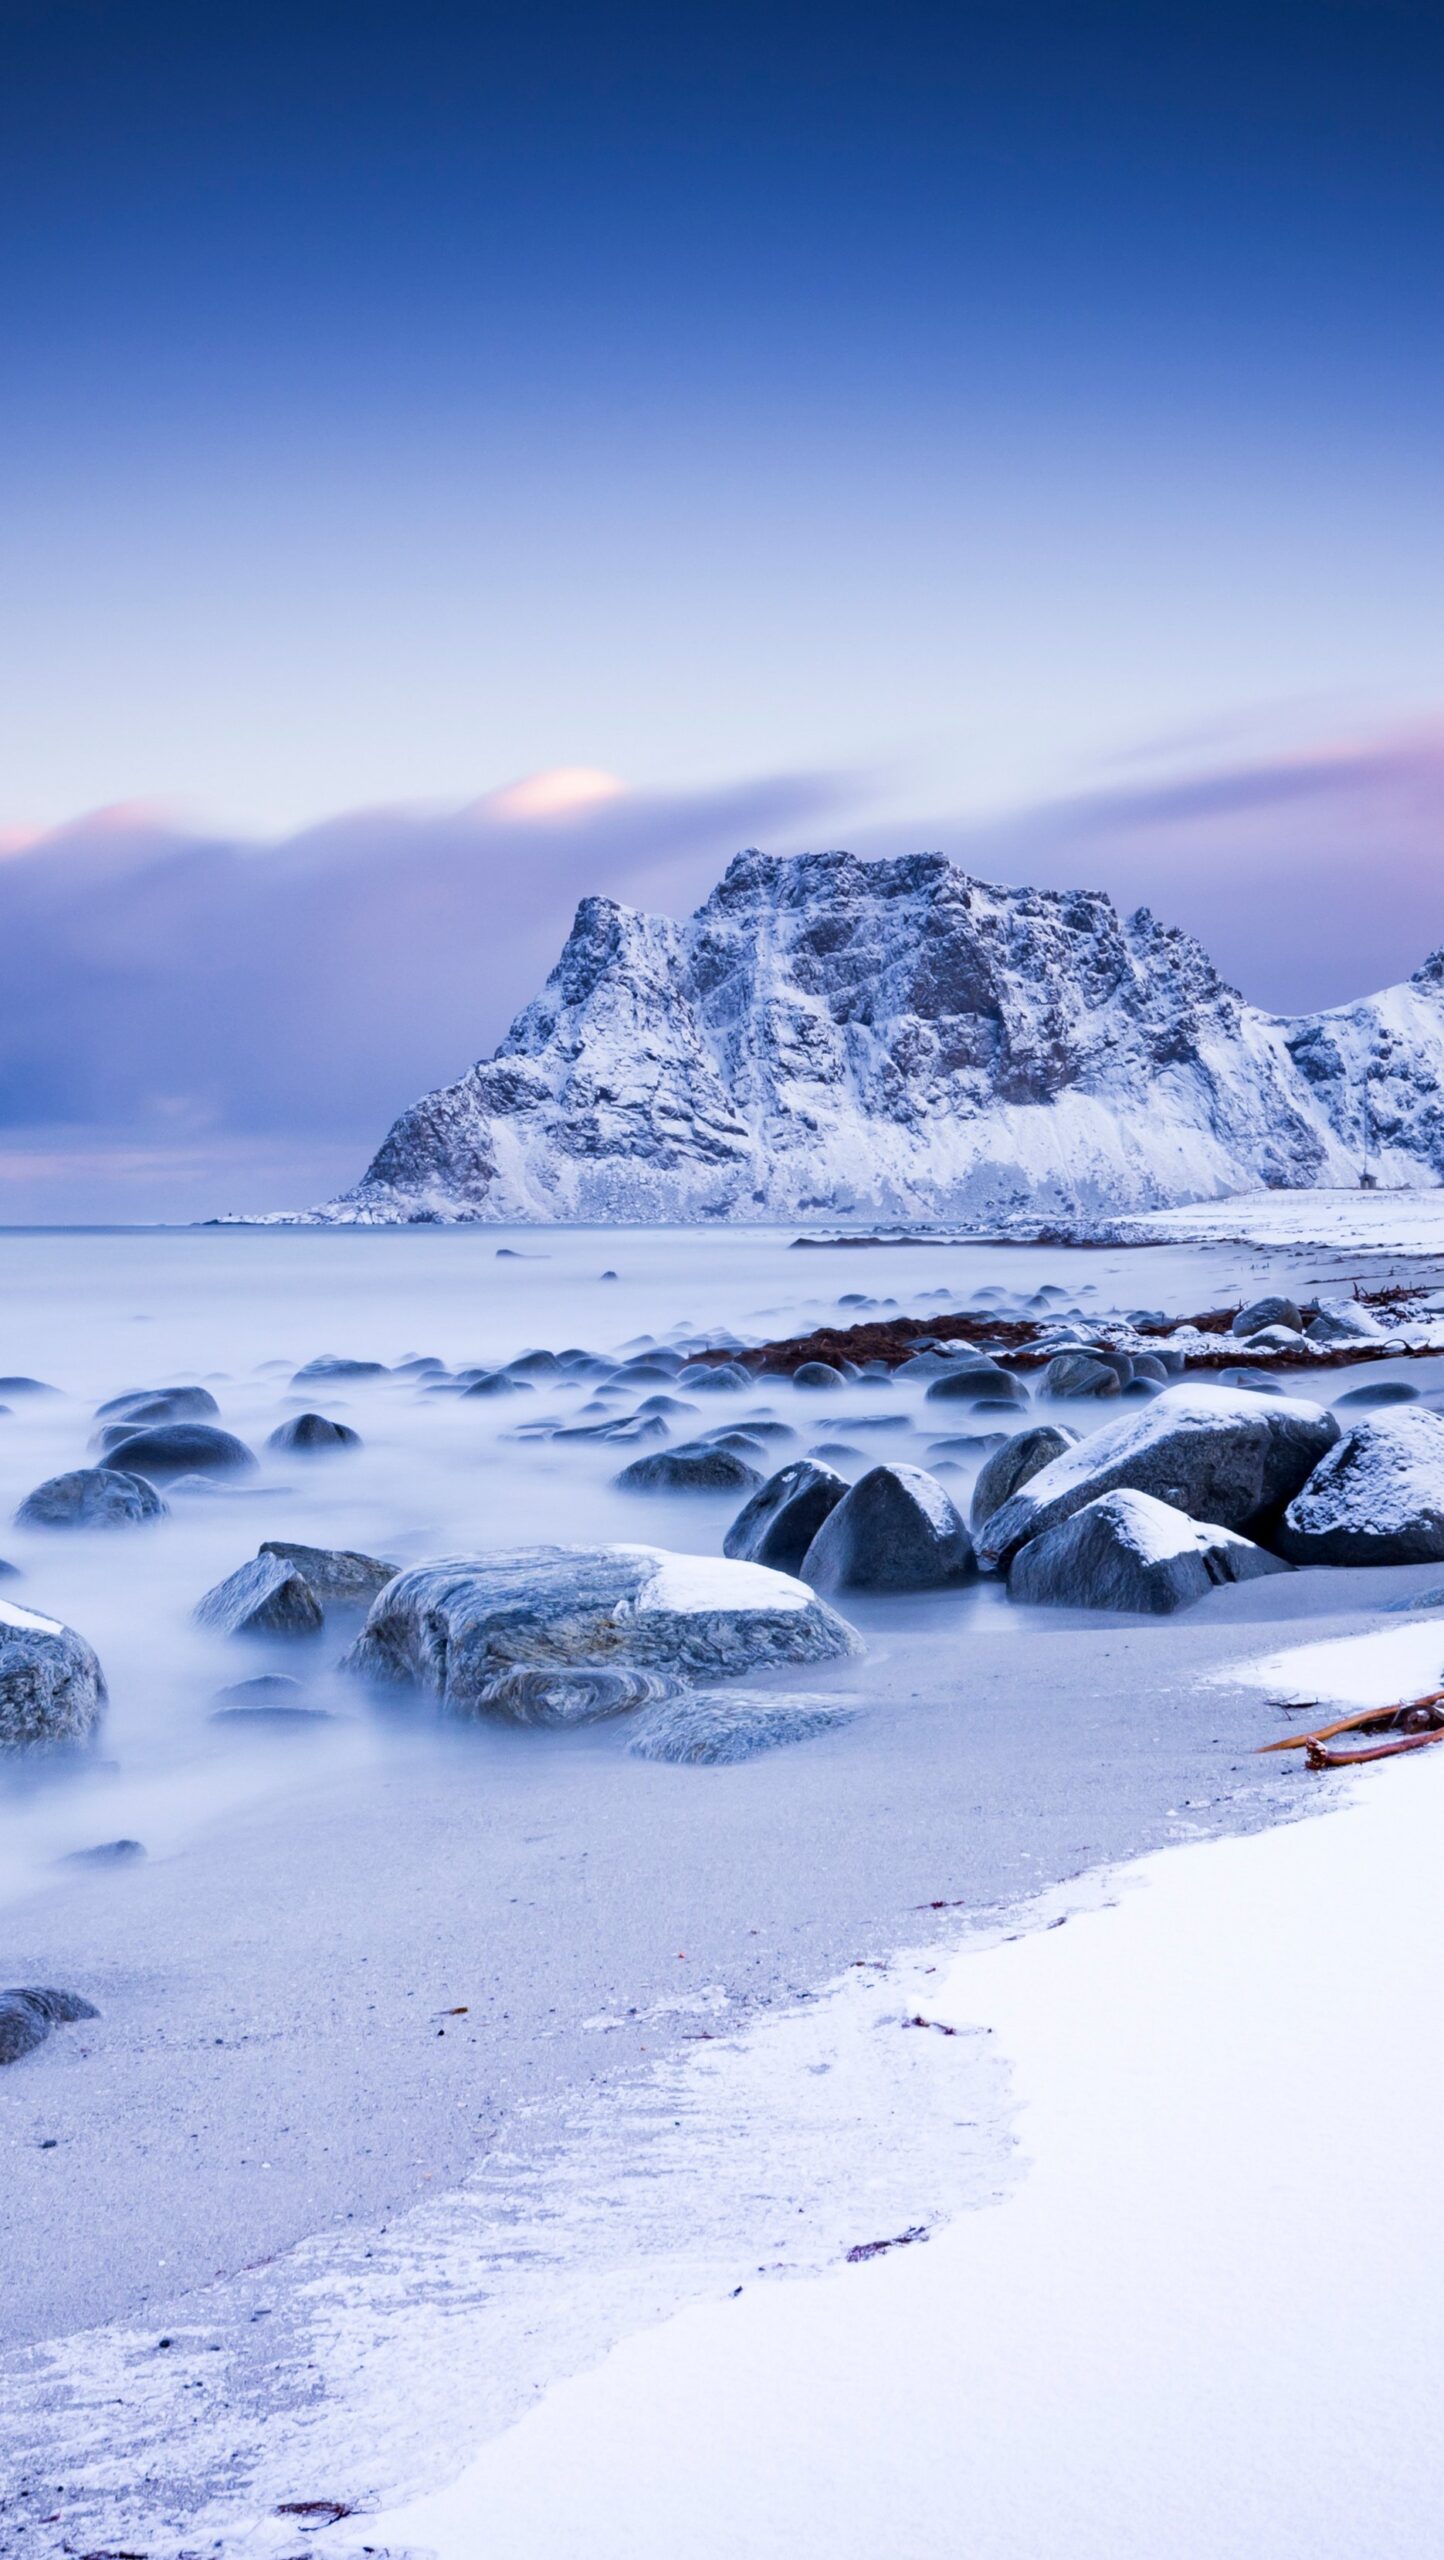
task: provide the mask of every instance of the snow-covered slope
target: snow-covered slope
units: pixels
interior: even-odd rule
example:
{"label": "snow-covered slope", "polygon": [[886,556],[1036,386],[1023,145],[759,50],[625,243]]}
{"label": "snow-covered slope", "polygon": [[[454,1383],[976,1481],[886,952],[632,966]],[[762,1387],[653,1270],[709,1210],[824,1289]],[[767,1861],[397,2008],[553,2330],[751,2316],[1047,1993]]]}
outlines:
{"label": "snow-covered slope", "polygon": [[1376,1163],[1390,1181],[1433,1185],[1444,1178],[1444,953],[1407,984],[1330,1013],[1289,1021],[1263,1015],[1222,982],[1198,943],[1141,910],[1124,921],[1102,893],[1002,889],[965,876],[936,854],[865,863],[841,852],[785,860],[746,852],[687,924],[586,898],[553,975],[490,1059],[402,1114],[355,1190],[311,1214],[327,1222],[674,1220],[836,1216],[999,1219],[1022,1208],[1084,1215],[1153,1207],[1250,1188],[1357,1182],[1367,1104]]}

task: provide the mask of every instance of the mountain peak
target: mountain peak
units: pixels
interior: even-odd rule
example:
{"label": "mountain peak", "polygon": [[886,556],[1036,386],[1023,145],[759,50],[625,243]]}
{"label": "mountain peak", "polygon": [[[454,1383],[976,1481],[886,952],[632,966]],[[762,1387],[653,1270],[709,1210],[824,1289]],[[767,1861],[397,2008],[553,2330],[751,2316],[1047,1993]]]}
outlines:
{"label": "mountain peak", "polygon": [[1399,1180],[1444,1178],[1444,1005],[1444,952],[1417,973],[1409,1033],[1378,1037],[1375,1018],[1401,991],[1334,1015],[1281,1023],[1243,1002],[1192,937],[1141,907],[1124,921],[1104,891],[1012,888],[975,879],[930,851],[867,862],[842,849],[783,857],[740,851],[696,914],[682,924],[596,895],[582,899],[556,968],[491,1059],[401,1116],[356,1191],[315,1214],[326,1219],[669,1220],[862,1216],[998,1220],[1019,1209],[1091,1215],[1260,1186],[1356,1180],[1365,1113]]}

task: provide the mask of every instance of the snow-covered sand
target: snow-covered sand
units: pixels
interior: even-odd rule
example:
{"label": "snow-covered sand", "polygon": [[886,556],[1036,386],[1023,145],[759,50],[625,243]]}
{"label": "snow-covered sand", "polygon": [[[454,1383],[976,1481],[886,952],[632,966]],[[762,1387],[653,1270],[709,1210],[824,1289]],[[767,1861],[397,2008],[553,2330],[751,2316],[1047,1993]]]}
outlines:
{"label": "snow-covered sand", "polygon": [[1317,1188],[1258,1191],[1110,1220],[1107,1233],[1121,1241],[1188,1244],[1236,1243],[1285,1251],[1329,1251],[1383,1256],[1392,1260],[1444,1256],[1444,1187],[1376,1190]]}
{"label": "snow-covered sand", "polygon": [[1444,2097],[1444,2036],[1426,1970],[1444,1918],[1444,1759],[1377,1773],[1325,1819],[1146,1860],[1070,1911],[1068,1924],[958,1959],[926,1993],[929,2016],[967,2036],[986,2031],[1016,2073],[1023,2172],[1002,2199],[920,2242],[811,2280],[745,2283],[629,2340],[490,2445],[450,2488],[365,2523],[371,2546],[466,2560],[494,2550],[512,2560],[788,2560],[815,2552],[834,2560],[1159,2560],[1371,2560],[1428,2547],[1444,2492],[1444,2448],[1427,2400],[1444,2342],[1444,2198],[1429,2171],[1429,2135]]}
{"label": "snow-covered sand", "polygon": [[[390,1378],[322,1392],[367,1443],[335,1470],[270,1464],[236,1497],[177,1500],[155,1533],[73,1540],[6,1531],[25,1597],[95,1635],[113,1682],[103,1759],[82,1781],[6,1792],[0,1817],[9,1978],[94,1990],[103,2017],[7,2074],[0,2552],[223,2552],[293,2560],[302,2528],[270,2512],[289,2499],[340,2495],[366,2512],[305,2546],[363,2549],[378,2509],[412,2503],[390,2546],[473,2553],[772,2550],[856,2554],[956,2552],[955,2441],[971,2406],[1031,2447],[1051,2433],[1061,2372],[1035,2267],[1010,2308],[932,2273],[975,2246],[981,2271],[1073,2211],[1117,2236],[1123,2187],[1078,2200],[1112,2140],[1130,2179],[1141,2147],[1228,2145],[1255,2071],[1254,2038],[1224,2067],[1206,1952],[1215,1942],[1241,2019],[1252,1996],[1219,1895],[1247,1903],[1249,1939],[1276,1943],[1236,1845],[1151,1868],[1112,1912],[1080,1875],[1327,1799],[1327,1784],[1252,1755],[1275,1695],[1353,1696],[1360,1674],[1341,1637],[1403,1686],[1433,1684],[1444,1619],[1399,1619],[1439,1584],[1432,1567],[1285,1574],[1147,1625],[1011,1608],[996,1585],[856,1606],[870,1651],[820,1681],[860,1711],[835,1733],[734,1770],[671,1769],[632,1759],[620,1726],[564,1736],[375,1716],[321,1670],[334,1725],[240,1743],[206,1720],[216,1685],[262,1663],[189,1622],[197,1593],[275,1533],[411,1556],[535,1536],[622,1537],[684,1550],[672,1587],[702,1589],[733,1502],[624,1497],[605,1445],[510,1438],[519,1417]],[[52,1467],[79,1461],[101,1396],[186,1369],[211,1375],[226,1421],[257,1445],[290,1403],[289,1365],[315,1351],[480,1357],[722,1322],[749,1336],[795,1331],[865,1289],[919,1313],[985,1283],[1014,1293],[1060,1277],[1080,1306],[1226,1303],[1248,1258],[1227,1247],[790,1250],[786,1236],[518,1235],[500,1256],[491,1233],[8,1239],[0,1264],[9,1358],[69,1391],[18,1405],[0,1428],[3,1509]],[[1115,2297],[1090,2261],[1055,2316],[1074,2367],[1088,2283],[1127,2394],[1131,2327],[1173,2317],[1194,2244],[1184,2196],[1148,2184],[1156,2260]],[[916,1380],[818,1400],[779,1382],[758,1395],[800,1431],[856,1429],[853,1473],[878,1453],[924,1460],[938,1417]],[[1215,2066],[1196,2134],[1174,2123],[1148,2072],[1174,2079],[1168,1963]],[[548,2477],[526,2510],[527,2449],[575,2412],[594,2520]],[[720,2355],[730,2319],[762,2382],[792,2350],[816,2363],[817,2408],[781,2377],[768,2421]],[[1332,2191],[1318,2087],[1351,2064],[1320,2050],[1288,2130]],[[428,2524],[418,2504],[471,2461],[498,2521]],[[131,1830],[152,1850],[138,1867],[57,1869],[62,1853]],[[1040,1925],[1038,1890],[1066,1893],[1071,1925],[981,1953],[977,1930]],[[594,2450],[590,2396],[635,2447],[635,2481]],[[1080,2127],[1072,2184],[1057,2200],[1050,2107]],[[671,2541],[648,2542],[627,2500],[651,2476]],[[847,2269],[846,2250],[918,2224],[930,2239]],[[1048,2543],[970,2537],[968,2552],[1052,2560]],[[1270,1837],[1273,1848],[1352,1837],[1349,1818]],[[606,2398],[637,2360],[645,2399],[621,2421]],[[1428,1754],[1376,1801],[1424,1803]],[[676,2459],[649,2432],[665,2410],[692,2462]],[[671,2402],[645,2361],[678,2348]],[[560,1414],[564,1391],[543,1386],[525,1410]],[[1401,1910],[1394,1953],[1429,1936]],[[1432,2121],[1411,2091],[1404,2134]]]}

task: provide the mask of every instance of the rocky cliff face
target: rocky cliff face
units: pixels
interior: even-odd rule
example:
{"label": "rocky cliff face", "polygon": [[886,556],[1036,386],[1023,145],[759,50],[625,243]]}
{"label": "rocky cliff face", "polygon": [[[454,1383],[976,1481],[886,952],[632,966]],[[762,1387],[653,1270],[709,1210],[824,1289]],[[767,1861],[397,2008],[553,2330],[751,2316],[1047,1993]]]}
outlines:
{"label": "rocky cliff face", "polygon": [[1123,921],[1103,894],[1011,890],[973,880],[933,854],[867,864],[841,852],[788,860],[742,853],[698,913],[684,925],[587,898],[544,992],[520,1015],[494,1057],[401,1115],[355,1191],[311,1214],[330,1222],[1002,1217],[1019,1210],[1084,1214],[1148,1207],[1248,1188],[1357,1181],[1367,1107],[1373,1151],[1387,1179],[1428,1184],[1444,1179],[1444,952],[1407,984],[1335,1012],[1285,1022],[1258,1012],[1222,982],[1198,943],[1142,910]]}

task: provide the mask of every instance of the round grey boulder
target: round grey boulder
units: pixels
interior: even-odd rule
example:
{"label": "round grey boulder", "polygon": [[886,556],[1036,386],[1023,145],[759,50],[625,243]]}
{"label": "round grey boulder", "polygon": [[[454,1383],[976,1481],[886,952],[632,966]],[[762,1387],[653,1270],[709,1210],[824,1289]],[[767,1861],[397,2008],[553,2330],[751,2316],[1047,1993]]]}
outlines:
{"label": "round grey boulder", "polygon": [[841,1387],[845,1382],[842,1371],[821,1360],[807,1360],[792,1372],[792,1386],[803,1389],[826,1390]]}
{"label": "round grey boulder", "polygon": [[1076,1435],[1061,1426],[1037,1425],[1014,1434],[986,1458],[975,1483],[970,1510],[970,1528],[976,1532],[997,1509],[1053,1459],[1075,1444]]}
{"label": "round grey boulder", "polygon": [[1122,1489],[1102,1495],[1018,1550],[1009,1573],[1009,1597],[1020,1603],[1165,1615],[1193,1604],[1214,1587],[1289,1570],[1284,1563],[1249,1540],[1215,1524],[1200,1523],[1147,1494]]}
{"label": "round grey boulder", "polygon": [[327,1454],[361,1446],[360,1435],[350,1427],[313,1412],[308,1412],[288,1420],[269,1435],[266,1445],[269,1450],[282,1453]]}
{"label": "round grey boulder", "polygon": [[973,1551],[968,1531],[947,1490],[935,1475],[908,1465],[880,1465],[859,1479],[830,1513],[810,1545],[801,1568],[801,1578],[819,1589],[922,1590],[963,1580],[973,1567]]}
{"label": "round grey boulder", "polygon": [[1296,1334],[1302,1332],[1304,1319],[1296,1303],[1282,1295],[1267,1295],[1242,1307],[1232,1321],[1231,1330],[1235,1336],[1244,1337],[1253,1335],[1268,1327],[1281,1326]]}
{"label": "round grey boulder", "polygon": [[82,1742],[94,1732],[106,1701],[106,1686],[97,1656],[85,1640],[60,1622],[0,1599],[0,1749],[22,1748],[37,1744]]}
{"label": "round grey boulder", "polygon": [[612,1481],[626,1491],[684,1490],[697,1491],[749,1490],[762,1482],[759,1470],[734,1449],[714,1443],[690,1444],[668,1450],[655,1450],[631,1462]]}
{"label": "round grey boulder", "polygon": [[213,1476],[253,1471],[257,1463],[252,1451],[235,1436],[209,1425],[183,1422],[138,1430],[109,1452],[110,1464],[124,1471],[141,1474],[153,1483],[191,1474]]}
{"label": "round grey boulder", "polygon": [[106,1528],[132,1525],[166,1515],[167,1506],[152,1484],[141,1476],[106,1466],[76,1470],[48,1480],[33,1490],[15,1515],[17,1526]]}
{"label": "round grey boulder", "polygon": [[787,1464],[763,1483],[733,1521],[722,1543],[725,1558],[752,1561],[789,1573],[798,1573],[814,1537],[848,1491],[847,1482],[830,1467],[803,1458]]}
{"label": "round grey boulder", "polygon": [[1115,1366],[1098,1358],[1090,1351],[1063,1351],[1050,1361],[1043,1375],[1041,1392],[1048,1398],[1059,1399],[1093,1397],[1112,1397],[1119,1394],[1122,1382]]}
{"label": "round grey boulder", "polygon": [[937,1377],[926,1389],[926,1400],[955,1402],[968,1405],[999,1404],[1026,1407],[1029,1400],[1027,1389],[1019,1378],[991,1363],[980,1363],[948,1371]]}
{"label": "round grey boulder", "polygon": [[110,1399],[97,1409],[96,1420],[139,1428],[177,1421],[206,1420],[218,1416],[219,1410],[215,1397],[206,1388],[199,1386],[182,1386],[166,1389],[131,1391]]}

